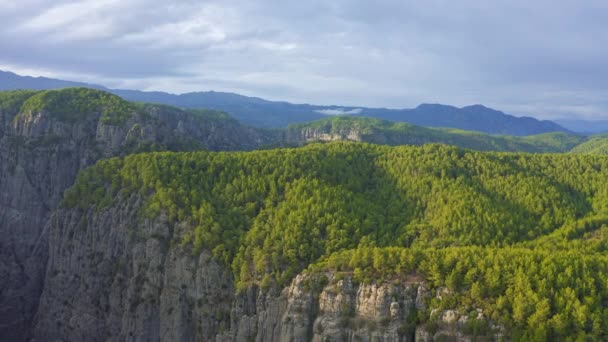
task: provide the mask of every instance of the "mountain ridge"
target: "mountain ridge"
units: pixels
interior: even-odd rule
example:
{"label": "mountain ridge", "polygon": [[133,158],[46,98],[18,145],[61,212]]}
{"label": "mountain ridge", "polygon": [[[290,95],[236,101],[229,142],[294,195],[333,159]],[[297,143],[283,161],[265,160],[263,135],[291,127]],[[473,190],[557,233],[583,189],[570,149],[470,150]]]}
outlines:
{"label": "mountain ridge", "polygon": [[[196,118],[201,116],[209,120],[231,121],[234,133],[238,128],[248,135],[255,134],[260,143],[249,145],[249,149],[288,146],[298,146],[314,142],[324,142],[340,140],[372,143],[386,145],[421,145],[431,143],[438,143],[481,151],[491,151],[545,153],[553,153],[568,152],[577,145],[587,142],[590,138],[563,132],[555,132],[524,136],[495,135],[452,128],[436,128],[419,126],[403,122],[397,122],[354,115],[342,115],[328,116],[314,121],[291,124],[285,128],[276,128],[272,129],[251,127],[242,124],[225,112],[209,109],[181,109],[170,105],[152,104],[128,101],[106,91],[80,87],[55,90],[25,90],[0,92],[0,106],[8,115],[7,119],[13,121],[24,115],[30,116],[42,114],[53,117],[61,121],[76,122],[85,119],[83,113],[99,112],[101,121],[119,126],[136,113],[153,108],[180,118],[189,117]],[[239,137],[223,136],[223,149],[234,149],[237,145],[228,148],[231,139],[239,141]]]}
{"label": "mountain ridge", "polygon": [[37,78],[21,76],[11,72],[0,71],[0,90],[29,89],[51,89],[76,86],[93,88],[108,91],[132,101],[159,103],[188,108],[206,108],[225,111],[243,123],[259,127],[283,127],[293,123],[305,122],[328,117],[323,111],[349,112],[354,111],[352,115],[364,116],[400,122],[407,122],[421,126],[432,127],[447,127],[478,131],[491,134],[530,135],[556,131],[569,132],[567,129],[551,121],[537,119],[529,117],[517,117],[480,105],[473,105],[460,108],[448,105],[422,104],[412,109],[373,108],[354,106],[295,104],[283,101],[273,101],[233,93],[212,91],[175,94],[157,91],[147,92],[138,90],[112,89],[103,86],[78,82],[65,81],[42,77]]}

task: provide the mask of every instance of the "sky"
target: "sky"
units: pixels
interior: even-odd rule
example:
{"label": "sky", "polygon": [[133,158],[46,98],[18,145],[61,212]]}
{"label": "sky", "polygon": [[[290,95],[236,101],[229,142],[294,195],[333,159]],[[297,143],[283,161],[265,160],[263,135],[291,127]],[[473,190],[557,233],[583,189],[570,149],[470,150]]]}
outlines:
{"label": "sky", "polygon": [[229,0],[92,0],[0,0],[0,69],[33,76],[42,76],[100,84],[113,88],[168,91],[174,93],[211,90],[232,92],[269,99],[303,103],[400,108],[410,108],[422,103],[441,103],[459,106],[482,104],[514,114],[550,119],[568,118],[608,119],[608,1],[582,0],[487,1],[477,0],[442,1],[372,0],[291,1]]}

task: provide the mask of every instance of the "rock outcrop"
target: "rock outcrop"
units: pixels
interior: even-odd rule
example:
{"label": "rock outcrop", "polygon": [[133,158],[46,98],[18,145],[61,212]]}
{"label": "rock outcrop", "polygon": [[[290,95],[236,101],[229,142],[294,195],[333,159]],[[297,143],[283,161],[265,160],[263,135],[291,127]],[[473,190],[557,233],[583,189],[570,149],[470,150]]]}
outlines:
{"label": "rock outcrop", "polygon": [[319,121],[308,124],[299,124],[290,126],[283,131],[283,135],[280,140],[286,144],[302,145],[307,143],[316,142],[348,141],[392,145],[421,145],[427,143],[439,142],[447,143],[451,138],[448,134],[442,135],[438,135],[436,131],[430,129],[419,127],[403,125],[397,129],[381,126],[389,124],[388,122],[373,121],[365,118],[342,117],[337,120],[329,120]]}
{"label": "rock outcrop", "polygon": [[118,124],[108,124],[100,120],[101,112],[84,112],[74,121],[63,121],[46,111],[19,113],[19,105],[11,109],[0,106],[0,340],[22,340],[31,328],[31,320],[36,309],[42,288],[48,254],[47,232],[50,226],[46,224],[51,211],[58,206],[65,189],[72,185],[79,171],[100,159],[132,152],[154,150],[185,150],[201,148],[212,150],[248,150],[267,143],[267,137],[261,131],[242,126],[234,120],[227,118],[217,118],[195,115],[170,107],[150,105],[141,108],[126,120]]}
{"label": "rock outcrop", "polygon": [[363,141],[363,136],[361,130],[356,126],[338,129],[334,129],[330,126],[327,125],[319,128],[308,127],[287,129],[285,135],[285,141],[289,143],[297,143],[302,144],[308,142],[320,141],[324,142],[339,141],[354,141],[358,142]]}
{"label": "rock outcrop", "polygon": [[35,322],[34,336],[36,341],[55,340],[77,341],[81,340],[100,341],[112,340],[171,341],[185,341],[206,340],[227,325],[234,291],[231,273],[211,259],[207,252],[194,256],[177,248],[171,248],[173,230],[177,228],[163,216],[153,221],[149,220],[141,221],[137,216],[138,199],[134,198],[102,212],[58,210],[50,220],[49,259],[44,289]]}
{"label": "rock outcrop", "polygon": [[56,209],[47,224],[49,235],[49,248],[44,287],[35,319],[33,340],[99,341],[116,340],[143,341],[355,341],[432,341],[447,337],[459,342],[472,340],[464,328],[469,319],[486,320],[480,310],[475,318],[455,310],[431,311],[434,326],[417,325],[419,315],[428,317],[429,299],[446,294],[441,290],[431,291],[422,279],[396,279],[377,284],[357,284],[348,273],[334,274],[330,272],[297,275],[286,288],[262,290],[254,284],[237,293],[230,268],[214,260],[208,252],[195,253],[179,244],[181,235],[190,229],[186,223],[172,222],[163,214],[154,219],[144,219],[138,213],[143,201],[136,193],[126,198],[118,197],[112,205],[103,209]]}

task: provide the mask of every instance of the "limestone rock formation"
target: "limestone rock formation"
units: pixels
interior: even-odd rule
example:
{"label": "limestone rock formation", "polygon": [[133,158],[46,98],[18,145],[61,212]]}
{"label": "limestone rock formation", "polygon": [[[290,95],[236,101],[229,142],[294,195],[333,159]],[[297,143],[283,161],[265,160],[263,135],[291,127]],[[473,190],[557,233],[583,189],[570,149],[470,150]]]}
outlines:
{"label": "limestone rock formation", "polygon": [[202,148],[217,150],[251,149],[267,143],[267,136],[257,130],[242,126],[232,119],[196,115],[170,107],[151,105],[142,106],[122,123],[107,123],[100,119],[102,109],[86,112],[78,112],[78,108],[67,107],[77,120],[64,120],[55,113],[47,111],[20,111],[20,105],[12,106],[0,106],[0,323],[0,340],[21,340],[31,328],[30,323],[36,309],[42,288],[48,254],[48,227],[46,223],[52,210],[57,207],[65,189],[72,185],[79,171],[100,159],[132,152],[152,150],[185,150]]}

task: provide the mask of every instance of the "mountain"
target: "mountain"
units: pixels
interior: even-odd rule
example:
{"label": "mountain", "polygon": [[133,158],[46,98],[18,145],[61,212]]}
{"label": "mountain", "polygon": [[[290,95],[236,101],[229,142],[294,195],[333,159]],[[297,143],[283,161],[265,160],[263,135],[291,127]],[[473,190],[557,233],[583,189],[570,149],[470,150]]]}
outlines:
{"label": "mountain", "polygon": [[476,105],[460,108],[437,104],[423,104],[413,109],[395,110],[365,109],[359,114],[361,115],[399,122],[404,121],[421,126],[432,127],[446,127],[483,132],[491,134],[500,134],[520,136],[539,134],[549,132],[568,132],[564,128],[551,121],[544,120],[540,121],[530,117],[517,117],[480,105]]}
{"label": "mountain", "polygon": [[73,87],[83,87],[99,89],[105,89],[105,87],[79,82],[66,81],[44,77],[21,76],[11,72],[4,71],[0,71],[0,91],[13,90],[24,90],[28,89],[33,90],[43,90]]}
{"label": "mountain", "polygon": [[446,127],[478,131],[492,134],[529,135],[560,131],[567,132],[569,131],[551,121],[541,121],[528,117],[516,117],[479,105],[460,108],[442,105],[423,104],[413,109],[394,109],[296,104],[272,101],[230,93],[218,92],[195,92],[178,95],[161,92],[146,92],[134,90],[108,89],[100,86],[42,78],[23,77],[12,73],[0,71],[0,90],[23,89],[49,89],[78,86],[85,86],[109,91],[131,101],[158,103],[187,108],[205,108],[225,111],[243,123],[259,127],[284,127],[292,123],[307,122],[335,114],[358,115],[430,127]]}
{"label": "mountain", "polygon": [[34,338],[57,340],[265,341],[384,340],[563,340],[575,336],[582,340],[605,340],[608,323],[604,310],[608,295],[605,283],[608,222],[606,179],[608,157],[568,154],[480,153],[439,145],[393,147],[356,143],[335,142],[298,148],[243,152],[147,153],[103,160],[82,172],[49,220],[49,261],[34,329]]}
{"label": "mountain", "polygon": [[346,140],[388,145],[421,145],[431,143],[439,143],[482,151],[501,151],[542,153],[553,152],[567,152],[576,146],[586,141],[585,137],[578,135],[561,132],[546,133],[537,135],[523,136],[492,135],[471,131],[452,129],[429,128],[408,124],[370,118],[351,116],[337,116],[307,123],[293,124],[286,129],[284,140],[288,143],[297,143],[301,144],[306,142]]}
{"label": "mountain", "polygon": [[128,102],[119,97],[105,92],[83,88],[70,88],[58,91],[13,91],[0,93],[0,328],[0,341],[20,341],[28,335],[42,289],[44,276],[49,255],[47,223],[62,197],[65,189],[72,185],[78,172],[103,158],[147,151],[170,150],[185,151],[205,149],[212,150],[247,150],[268,143],[264,132],[244,126],[224,113],[207,110],[183,110],[162,105],[137,104]]}
{"label": "mountain", "polygon": [[[345,334],[352,339],[404,340],[438,338],[506,337],[527,340],[533,335],[555,340],[574,335],[601,340],[608,326],[600,307],[608,298],[600,277],[608,270],[605,235],[607,222],[606,157],[588,154],[481,153],[433,143],[445,143],[478,150],[554,152],[580,148],[595,153],[604,136],[587,138],[560,132],[523,137],[498,136],[452,129],[434,129],[368,118],[339,116],[273,130],[245,126],[223,112],[206,109],[181,109],[165,105],[128,102],[108,92],[84,88],[69,88],[58,90],[0,92],[0,340],[205,340],[228,341],[334,340]],[[521,272],[533,265],[544,265],[533,272]],[[267,149],[284,145],[307,146],[296,148]],[[424,145],[392,147],[379,145]]]}
{"label": "mountain", "polygon": [[562,126],[572,131],[577,132],[584,134],[589,134],[608,133],[608,120],[557,120],[556,122]]}

